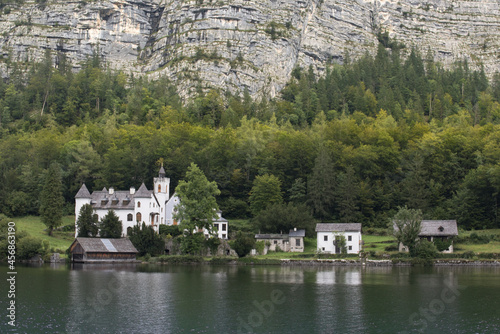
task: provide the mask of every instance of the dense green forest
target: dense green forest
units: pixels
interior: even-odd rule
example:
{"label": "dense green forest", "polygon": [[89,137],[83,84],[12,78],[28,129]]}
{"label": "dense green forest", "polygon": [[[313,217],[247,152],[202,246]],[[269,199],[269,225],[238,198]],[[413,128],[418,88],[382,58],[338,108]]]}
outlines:
{"label": "dense green forest", "polygon": [[194,161],[211,181],[216,181],[221,191],[218,202],[226,218],[248,218],[253,214],[249,200],[256,176],[279,181],[273,184],[282,192],[278,199],[291,210],[294,205],[307,205],[316,218],[322,221],[361,222],[365,226],[385,227],[399,206],[421,209],[427,219],[457,219],[461,228],[500,228],[498,203],[500,198],[500,75],[489,80],[483,71],[471,70],[466,61],[458,62],[451,68],[444,68],[415,49],[405,57],[400,56],[401,45],[382,39],[376,55],[350,61],[347,54],[344,65],[330,65],[323,76],[316,76],[311,69],[295,68],[290,81],[277,98],[264,97],[254,101],[246,90],[237,95],[200,86],[198,96],[183,101],[176,92],[175,85],[164,78],[153,80],[107,69],[97,56],[89,58],[75,74],[62,54],[48,53],[41,63],[7,63],[10,79],[0,83],[0,211],[10,216],[38,214],[44,176],[52,162],[57,162],[61,170],[67,214],[73,212],[74,195],[84,181],[91,191],[112,186],[118,190],[145,183],[151,189],[153,177],[158,173],[158,161],[163,161],[173,189]]}

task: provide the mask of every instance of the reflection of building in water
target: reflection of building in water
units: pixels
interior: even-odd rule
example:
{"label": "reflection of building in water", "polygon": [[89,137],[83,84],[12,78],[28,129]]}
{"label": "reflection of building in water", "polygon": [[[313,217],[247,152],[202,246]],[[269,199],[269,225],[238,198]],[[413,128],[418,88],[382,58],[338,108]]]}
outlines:
{"label": "reflection of building in water", "polygon": [[318,270],[316,274],[316,284],[333,284],[356,285],[360,285],[362,282],[361,268],[341,268],[335,267],[330,270]]}
{"label": "reflection of building in water", "polygon": [[251,273],[252,279],[262,281],[266,283],[277,283],[296,284],[300,284],[304,283],[304,270],[301,268],[295,268],[291,266],[283,266],[278,269],[276,268],[267,268],[263,266],[259,266],[252,268]]}

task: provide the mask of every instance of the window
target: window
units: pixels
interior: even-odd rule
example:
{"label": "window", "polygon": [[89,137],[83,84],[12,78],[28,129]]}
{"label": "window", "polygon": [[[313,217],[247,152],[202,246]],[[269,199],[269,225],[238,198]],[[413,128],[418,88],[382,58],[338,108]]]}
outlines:
{"label": "window", "polygon": [[322,247],[322,251],[325,251],[325,247]]}
{"label": "window", "polygon": [[133,219],[133,215],[132,214],[128,214],[127,217],[127,221],[132,221]]}
{"label": "window", "polygon": [[301,246],[301,242],[299,238],[294,239],[296,240],[296,247],[300,247]]}
{"label": "window", "polygon": [[324,241],[328,241],[328,236],[325,235],[324,237]]}
{"label": "window", "polygon": [[352,250],[352,246],[348,246],[348,250],[352,251],[350,250]]}
{"label": "window", "polygon": [[158,188],[158,193],[162,192],[161,191],[161,186],[159,183]]}
{"label": "window", "polygon": [[226,239],[226,234],[222,234],[222,238],[225,239]]}
{"label": "window", "polygon": [[349,234],[347,242],[348,241],[352,241],[352,236],[350,235]]}
{"label": "window", "polygon": [[139,201],[137,205],[137,207],[139,207],[140,209],[141,205],[141,202]]}
{"label": "window", "polygon": [[274,240],[274,244],[277,244],[277,240]]}
{"label": "window", "polygon": [[139,211],[136,215],[136,221],[140,223],[141,221],[142,223],[142,216],[140,212]]}
{"label": "window", "polygon": [[222,231],[226,231],[226,224],[222,224]]}
{"label": "window", "polygon": [[159,218],[157,214],[156,219],[157,224],[158,222],[158,218]]}
{"label": "window", "polygon": [[214,228],[217,232],[219,228],[218,224],[214,224]]}

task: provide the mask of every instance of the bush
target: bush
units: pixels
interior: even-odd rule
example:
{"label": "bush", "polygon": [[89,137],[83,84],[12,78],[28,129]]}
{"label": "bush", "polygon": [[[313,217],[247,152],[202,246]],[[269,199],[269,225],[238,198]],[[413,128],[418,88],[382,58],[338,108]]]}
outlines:
{"label": "bush", "polygon": [[203,233],[194,233],[196,234],[185,235],[185,236],[181,238],[180,247],[181,253],[187,255],[201,255],[201,253],[205,239]]}
{"label": "bush", "polygon": [[182,235],[182,231],[179,227],[178,225],[170,225],[160,224],[159,227],[159,234],[162,235],[169,235],[169,234],[173,237],[175,237],[181,235]]}
{"label": "bush", "polygon": [[475,255],[476,254],[472,251],[467,251],[463,253],[462,256],[465,259],[472,259]]}
{"label": "bush", "polygon": [[427,240],[420,240],[417,245],[416,248],[415,253],[418,258],[425,259],[434,259],[438,253],[438,251],[435,245],[431,242]]}
{"label": "bush", "polygon": [[151,226],[146,226],[144,222],[141,229],[138,225],[132,227],[128,232],[129,238],[132,243],[139,253],[139,256],[143,256],[148,253],[151,255],[155,255],[162,254],[165,248],[165,244],[163,240],[159,234],[157,234]]}
{"label": "bush", "polygon": [[444,251],[448,249],[452,243],[452,239],[445,239],[435,238],[434,241],[434,243],[438,251],[440,252]]}
{"label": "bush", "polygon": [[257,241],[255,244],[255,248],[257,252],[261,255],[264,255],[265,246],[265,242],[263,241]]}
{"label": "bush", "polygon": [[236,238],[232,243],[232,247],[240,258],[245,256],[250,253],[251,249],[254,247],[255,241],[253,234],[238,232]]}
{"label": "bush", "polygon": [[38,238],[28,236],[19,240],[16,245],[17,247],[17,259],[22,260],[27,260],[39,254],[43,254],[43,249],[42,240]]}

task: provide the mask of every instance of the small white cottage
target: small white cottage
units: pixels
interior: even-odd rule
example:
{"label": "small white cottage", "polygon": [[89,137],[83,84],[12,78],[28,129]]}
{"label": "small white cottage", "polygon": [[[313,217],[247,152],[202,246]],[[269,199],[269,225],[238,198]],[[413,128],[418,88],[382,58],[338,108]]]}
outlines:
{"label": "small white cottage", "polygon": [[340,254],[342,250],[341,250],[339,241],[341,236],[345,237],[346,244],[345,246],[348,254],[357,254],[360,252],[362,244],[361,229],[361,223],[320,223],[316,225],[317,239],[317,248],[319,253]]}

